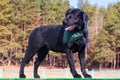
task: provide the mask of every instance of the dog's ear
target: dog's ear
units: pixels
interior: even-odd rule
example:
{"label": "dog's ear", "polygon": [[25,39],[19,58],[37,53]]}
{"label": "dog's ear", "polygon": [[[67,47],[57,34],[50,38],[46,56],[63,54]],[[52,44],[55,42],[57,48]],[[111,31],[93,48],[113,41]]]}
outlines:
{"label": "dog's ear", "polygon": [[84,35],[86,39],[86,44],[87,44],[89,40],[88,39],[88,30],[87,23],[89,19],[88,15],[84,12],[83,13],[83,26],[85,27],[83,27],[85,30]]}
{"label": "dog's ear", "polygon": [[82,10],[83,22],[84,24],[88,24],[87,23],[89,19],[88,15],[84,12]]}

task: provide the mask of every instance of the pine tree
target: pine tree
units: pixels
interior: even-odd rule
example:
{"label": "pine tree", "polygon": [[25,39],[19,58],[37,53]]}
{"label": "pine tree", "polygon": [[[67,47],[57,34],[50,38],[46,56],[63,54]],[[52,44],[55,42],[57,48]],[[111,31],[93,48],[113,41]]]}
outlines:
{"label": "pine tree", "polygon": [[65,11],[69,8],[69,4],[68,0],[43,0],[45,1],[41,0],[41,11],[42,21],[42,25],[55,25],[62,24],[62,21],[64,17]]}
{"label": "pine tree", "polygon": [[15,63],[16,61],[14,60],[20,59],[22,58],[25,52],[28,37],[32,29],[36,27],[36,23],[37,25],[39,24],[40,16],[40,8],[39,4],[40,4],[39,0],[2,0],[0,3],[0,23],[1,21],[0,26],[1,28],[0,29],[1,33],[0,31],[0,39],[1,37],[0,43],[1,43],[0,45],[2,48],[0,51],[2,57],[3,57],[1,61],[4,65],[5,62],[7,65],[11,65],[11,63]]}

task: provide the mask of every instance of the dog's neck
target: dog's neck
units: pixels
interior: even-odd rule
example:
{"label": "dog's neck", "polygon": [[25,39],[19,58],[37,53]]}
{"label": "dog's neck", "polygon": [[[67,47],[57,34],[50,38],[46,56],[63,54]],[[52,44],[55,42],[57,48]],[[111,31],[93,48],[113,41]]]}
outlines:
{"label": "dog's neck", "polygon": [[85,29],[81,30],[83,31],[76,31],[78,32],[74,31],[69,31],[65,30],[64,33],[63,38],[63,42],[64,44],[69,43],[71,43],[79,39],[83,36],[83,34],[85,31]]}

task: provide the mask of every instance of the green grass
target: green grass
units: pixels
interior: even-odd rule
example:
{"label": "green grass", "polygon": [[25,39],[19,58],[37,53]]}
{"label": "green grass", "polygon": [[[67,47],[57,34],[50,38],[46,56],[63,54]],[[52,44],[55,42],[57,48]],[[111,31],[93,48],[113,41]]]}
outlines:
{"label": "green grass", "polygon": [[43,79],[39,79],[35,78],[37,79],[31,78],[25,78],[27,79],[23,78],[0,78],[0,80],[120,80],[120,78],[51,78]]}

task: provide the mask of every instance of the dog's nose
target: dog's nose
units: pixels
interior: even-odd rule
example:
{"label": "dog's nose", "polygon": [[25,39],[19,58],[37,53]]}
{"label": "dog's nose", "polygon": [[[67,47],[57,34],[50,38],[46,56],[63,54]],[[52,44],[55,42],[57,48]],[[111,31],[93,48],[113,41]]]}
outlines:
{"label": "dog's nose", "polygon": [[67,20],[65,18],[63,21],[64,26],[65,25],[67,24]]}

